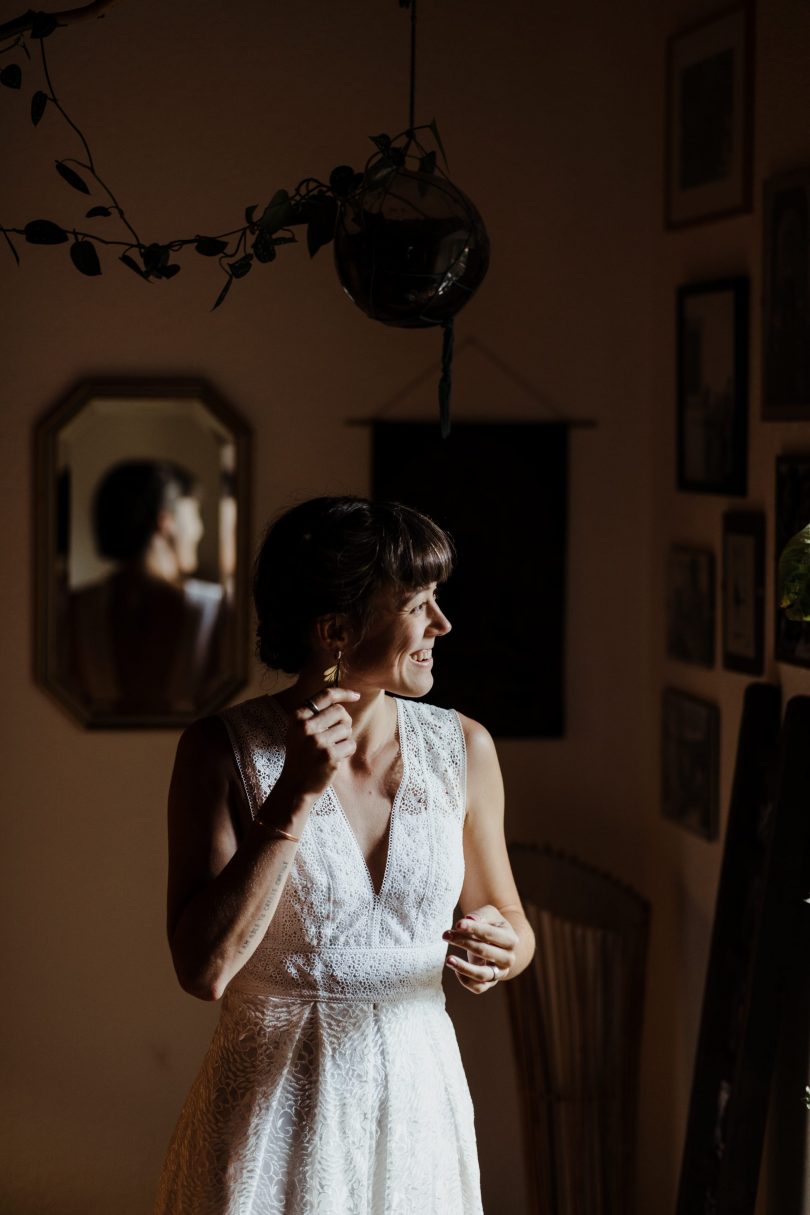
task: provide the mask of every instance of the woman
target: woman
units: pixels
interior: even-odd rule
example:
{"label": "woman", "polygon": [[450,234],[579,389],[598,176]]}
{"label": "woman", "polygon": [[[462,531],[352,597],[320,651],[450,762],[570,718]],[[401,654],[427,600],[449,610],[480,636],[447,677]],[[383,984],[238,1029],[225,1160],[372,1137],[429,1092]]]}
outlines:
{"label": "woman", "polygon": [[[503,789],[493,742],[483,727],[450,711],[410,702],[431,690],[434,644],[451,629],[437,602],[436,588],[452,571],[451,541],[431,520],[406,507],[351,498],[320,498],[295,507],[270,528],[257,561],[255,587],[260,658],[269,666],[299,675],[295,685],[276,696],[257,697],[191,727],[181,738],[170,795],[170,864],[168,930],[177,974],[184,989],[206,1000],[224,996],[221,1018],[206,1060],[181,1115],[162,1178],[157,1211],[166,1215],[472,1215],[481,1207],[471,1103],[440,984],[445,964],[471,993],[482,994],[524,969],[534,942],[511,876],[503,835]],[[451,925],[457,902],[465,914]]]}

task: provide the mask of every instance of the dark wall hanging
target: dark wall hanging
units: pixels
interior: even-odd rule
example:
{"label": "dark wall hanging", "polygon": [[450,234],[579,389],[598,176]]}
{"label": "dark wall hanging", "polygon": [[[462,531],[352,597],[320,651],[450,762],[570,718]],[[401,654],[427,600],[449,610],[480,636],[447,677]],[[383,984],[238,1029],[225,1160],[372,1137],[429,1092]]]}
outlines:
{"label": "dark wall hanging", "polygon": [[483,722],[498,737],[561,737],[564,732],[564,622],[567,514],[568,425],[564,423],[456,423],[451,443],[443,443],[430,422],[373,422],[373,493],[376,498],[399,500],[427,512],[451,532],[458,549],[457,570],[442,593],[442,605],[454,626],[437,651],[432,702],[455,708]]}
{"label": "dark wall hanging", "polygon": [[[789,702],[780,736],[780,692],[776,686],[755,683],[747,688],[741,725],[724,855],[718,892],[676,1214],[754,1215],[760,1162],[768,1110],[768,1099],[784,997],[793,969],[801,961],[796,952],[805,912],[810,822],[807,812],[807,790],[810,785],[810,697],[795,697]],[[803,1075],[797,1078],[797,1101],[801,1101]]]}

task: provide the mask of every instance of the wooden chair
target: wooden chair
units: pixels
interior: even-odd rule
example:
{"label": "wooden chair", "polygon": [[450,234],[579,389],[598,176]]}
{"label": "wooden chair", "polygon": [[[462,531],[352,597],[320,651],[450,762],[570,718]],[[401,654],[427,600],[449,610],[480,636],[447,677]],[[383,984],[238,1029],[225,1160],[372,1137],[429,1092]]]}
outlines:
{"label": "wooden chair", "polygon": [[512,844],[510,854],[518,887],[538,942],[533,964],[507,988],[522,1099],[527,1168],[534,1215],[629,1215],[633,1212],[637,1097],[649,904],[629,887],[571,857],[535,846]]}

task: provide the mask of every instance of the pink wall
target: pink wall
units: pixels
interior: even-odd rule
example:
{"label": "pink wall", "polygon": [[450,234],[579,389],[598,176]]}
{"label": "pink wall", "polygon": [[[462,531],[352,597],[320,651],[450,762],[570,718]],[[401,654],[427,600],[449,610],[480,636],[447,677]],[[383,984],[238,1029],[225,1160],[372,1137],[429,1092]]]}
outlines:
{"label": "pink wall", "polygon": [[[494,249],[490,278],[459,322],[458,339],[474,335],[535,389],[524,393],[474,350],[461,354],[456,373],[457,415],[542,416],[544,408],[598,422],[573,436],[567,669],[570,723],[565,741],[501,743],[511,837],[555,843],[631,882],[653,900],[654,914],[642,1085],[641,1215],[672,1207],[720,852],[660,821],[657,803],[657,694],[672,673],[662,664],[662,556],[671,537],[719,543],[720,501],[678,497],[672,487],[673,291],[680,280],[733,270],[752,272],[757,299],[759,215],[665,237],[659,223],[664,35],[695,14],[670,4],[540,6],[505,0],[496,7],[445,0],[421,11],[420,117],[439,119],[454,176],[486,217]],[[78,278],[63,251],[26,248],[20,270],[3,253],[3,514],[9,539],[2,552],[7,828],[2,881],[7,937],[3,1039],[9,1045],[1,1205],[16,1215],[143,1215],[178,1107],[209,1036],[216,1010],[192,1001],[176,987],[163,939],[164,799],[176,738],[168,733],[83,734],[31,681],[31,423],[77,378],[93,375],[199,375],[211,380],[248,419],[255,431],[255,536],[265,518],[301,494],[368,488],[368,434],[343,420],[372,413],[437,360],[437,335],[394,331],[367,322],[340,294],[327,250],[311,263],[299,248],[237,284],[220,312],[208,311],[218,285],[215,267],[189,254],[176,281],[147,286],[113,263],[95,280]],[[57,91],[89,135],[101,169],[149,238],[236,226],[245,204],[266,202],[273,190],[368,154],[366,135],[406,123],[406,19],[392,0],[223,5],[121,1],[103,19],[54,34],[49,50]],[[503,992],[477,1001],[453,990],[450,997],[475,1096],[487,1210],[502,1215],[524,1211],[517,1115]],[[761,21],[757,174],[806,158],[806,72],[810,10],[790,0],[774,0]],[[69,218],[75,199],[53,172],[52,160],[75,149],[51,113],[34,132],[20,98],[4,92],[3,222]],[[743,680],[727,673],[677,671],[678,683],[719,699],[723,712],[723,793],[727,797]],[[753,424],[752,501],[770,507],[773,451],[807,430]],[[402,417],[433,412],[431,381],[396,407]],[[526,679],[541,680],[526,637]]]}

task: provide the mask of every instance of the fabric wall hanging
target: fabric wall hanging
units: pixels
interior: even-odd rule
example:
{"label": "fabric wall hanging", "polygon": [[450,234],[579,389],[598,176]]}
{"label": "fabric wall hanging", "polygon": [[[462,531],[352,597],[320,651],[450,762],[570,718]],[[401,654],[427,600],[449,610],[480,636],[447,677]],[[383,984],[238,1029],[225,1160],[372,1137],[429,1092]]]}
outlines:
{"label": "fabric wall hanging", "polygon": [[432,422],[372,421],[373,449],[372,493],[378,499],[398,500],[425,511],[452,534],[458,550],[457,569],[440,598],[453,625],[437,659],[431,701],[481,719],[498,738],[562,737],[564,733],[564,627],[569,423],[565,422],[497,423],[454,422],[452,443],[443,442]]}

